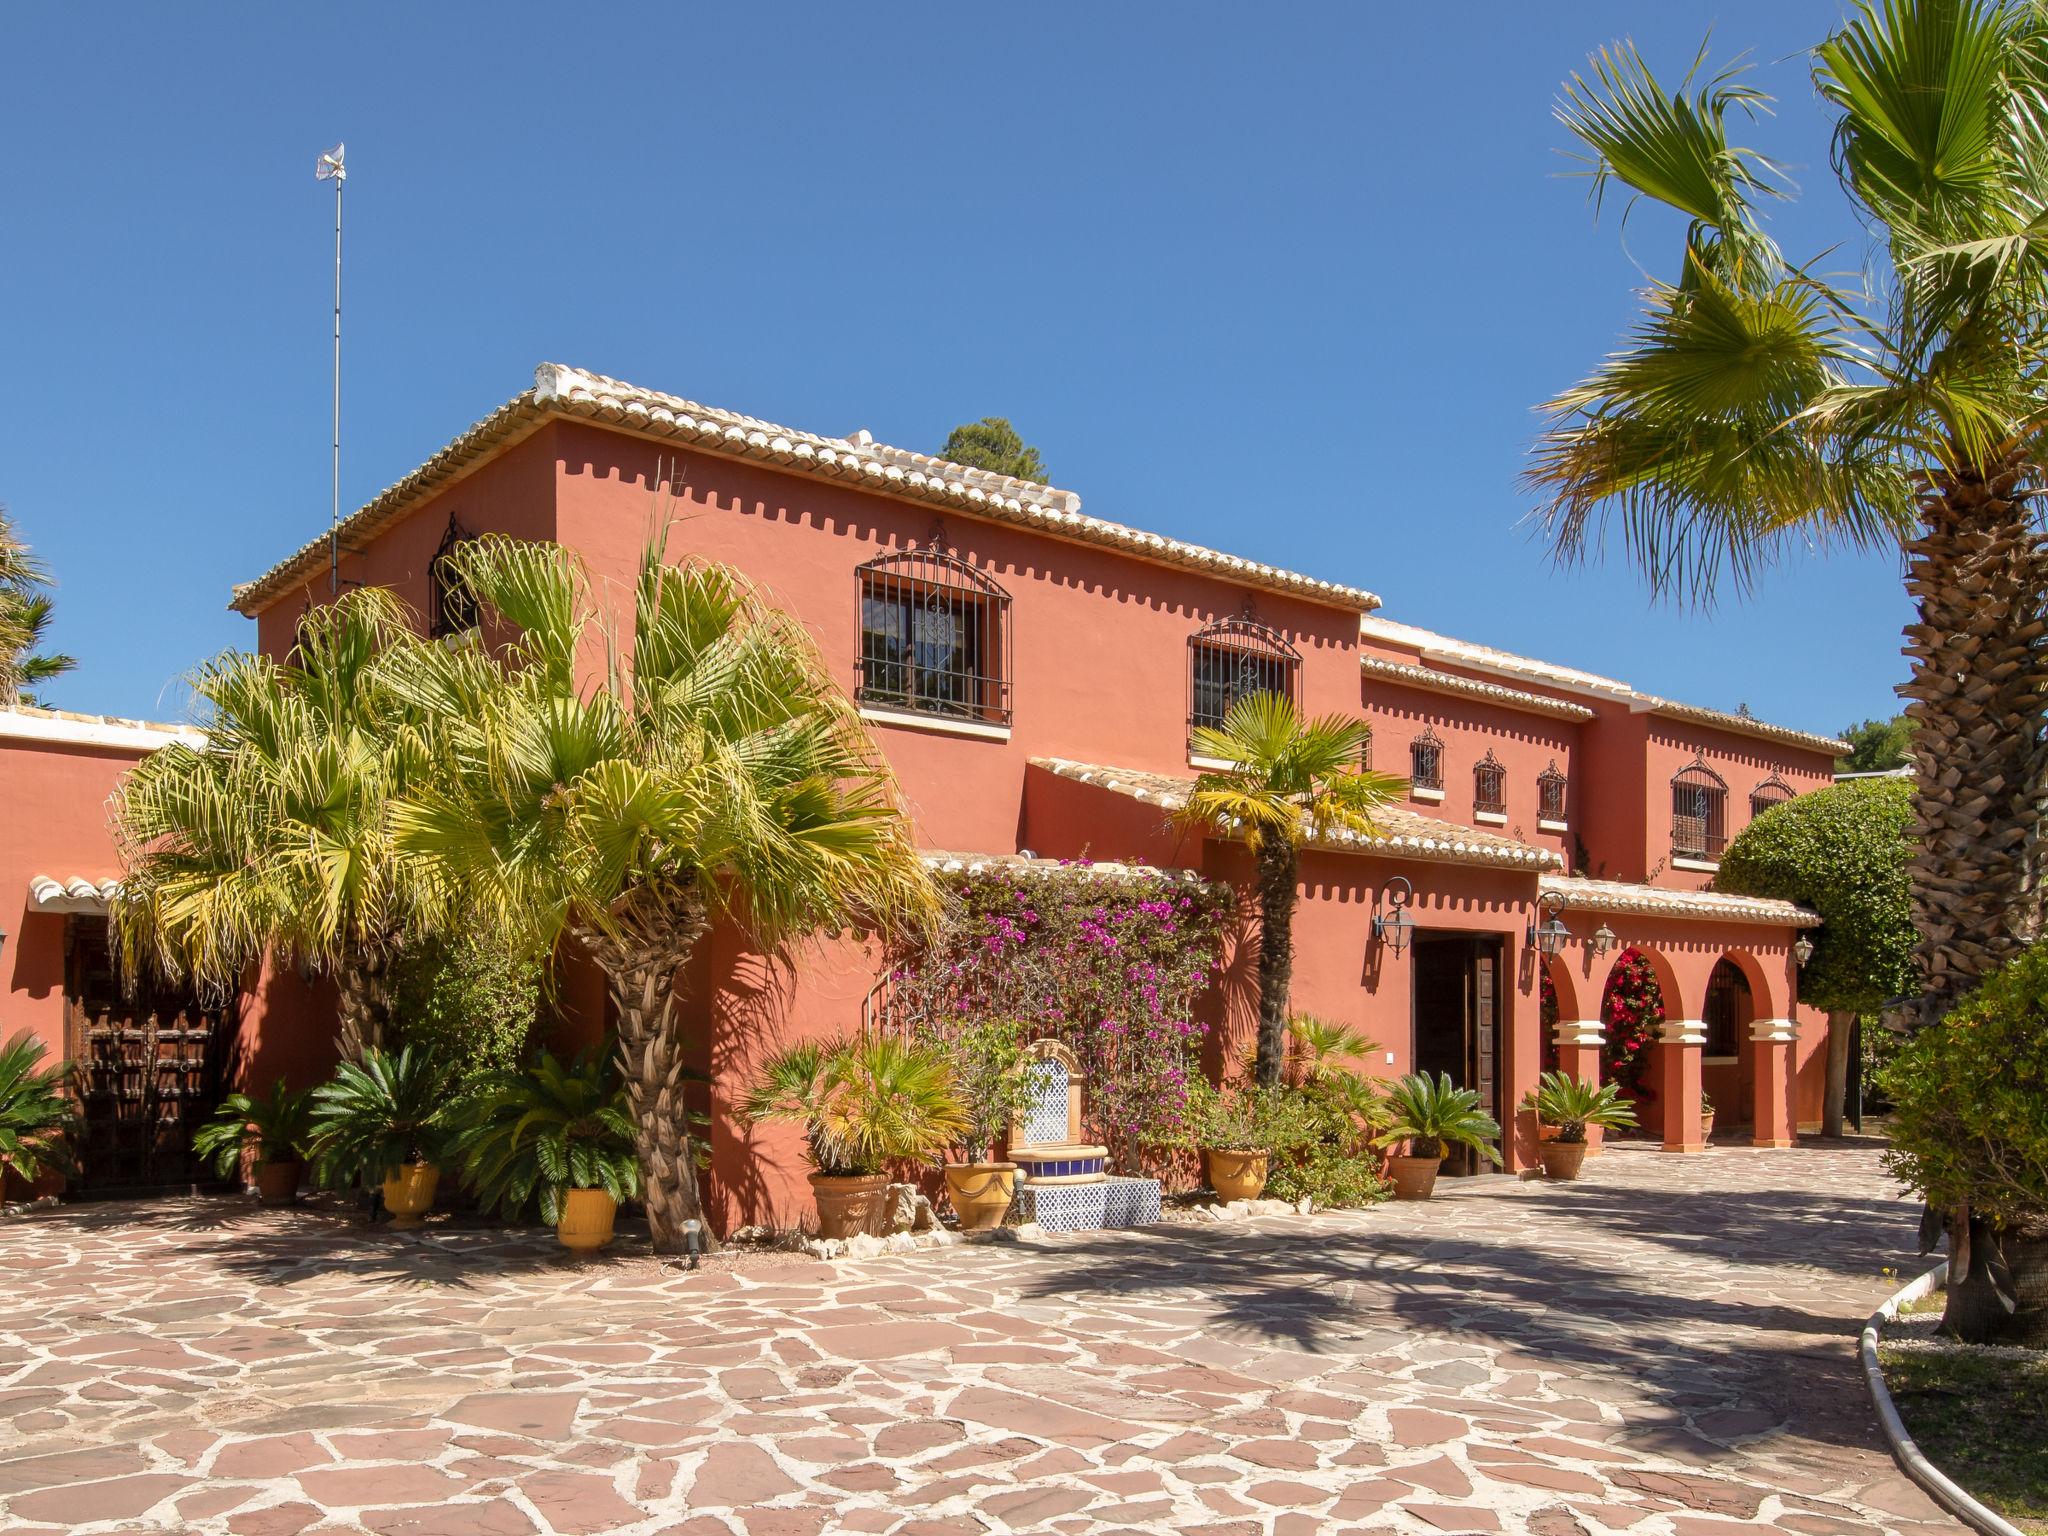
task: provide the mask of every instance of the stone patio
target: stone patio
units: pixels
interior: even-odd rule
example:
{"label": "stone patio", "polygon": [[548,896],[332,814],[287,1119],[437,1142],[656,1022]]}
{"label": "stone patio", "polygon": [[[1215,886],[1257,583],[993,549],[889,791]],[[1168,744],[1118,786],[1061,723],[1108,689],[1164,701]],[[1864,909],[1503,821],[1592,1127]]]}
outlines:
{"label": "stone patio", "polygon": [[1814,1536],[1954,1530],[1883,1453],[1855,1365],[1856,1328],[1889,1288],[1884,1266],[1910,1272],[1917,1207],[1893,1197],[1872,1142],[1843,1147],[1670,1156],[1627,1144],[1604,1152],[1579,1186],[1460,1180],[1430,1205],[959,1247],[834,1266],[783,1257],[686,1276],[642,1258],[576,1266],[543,1241],[446,1227],[407,1236],[222,1200],[73,1208],[0,1224],[0,1530],[38,1531],[641,1533],[807,1536],[822,1532],[1229,1532],[1281,1536],[1356,1530],[1670,1536],[1776,1529]]}

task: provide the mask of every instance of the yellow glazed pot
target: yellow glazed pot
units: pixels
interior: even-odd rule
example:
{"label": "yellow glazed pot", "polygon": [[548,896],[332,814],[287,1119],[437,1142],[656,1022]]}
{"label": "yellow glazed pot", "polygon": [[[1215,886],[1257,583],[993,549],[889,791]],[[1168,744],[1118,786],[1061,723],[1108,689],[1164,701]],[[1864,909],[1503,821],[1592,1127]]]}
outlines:
{"label": "yellow glazed pot", "polygon": [[383,1182],[382,1193],[384,1204],[393,1217],[392,1225],[400,1230],[419,1227],[426,1212],[431,1208],[438,1183],[439,1169],[432,1163],[414,1163],[390,1171]]}
{"label": "yellow glazed pot", "polygon": [[1257,1199],[1263,1192],[1268,1178],[1269,1154],[1263,1151],[1219,1148],[1204,1149],[1210,1185],[1223,1202]]}
{"label": "yellow glazed pot", "polygon": [[945,1164],[944,1175],[949,1198],[963,1231],[991,1230],[1002,1225],[1014,1197],[1016,1164],[1007,1162]]}
{"label": "yellow glazed pot", "polygon": [[578,1253],[596,1252],[612,1241],[617,1203],[604,1189],[570,1189],[564,1193],[561,1215],[557,1225],[558,1240],[566,1247]]}

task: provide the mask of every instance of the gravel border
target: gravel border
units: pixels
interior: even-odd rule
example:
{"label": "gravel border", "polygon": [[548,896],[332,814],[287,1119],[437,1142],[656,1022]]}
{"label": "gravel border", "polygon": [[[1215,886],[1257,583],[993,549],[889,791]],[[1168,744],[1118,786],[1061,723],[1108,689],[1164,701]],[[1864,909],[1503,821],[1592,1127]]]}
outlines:
{"label": "gravel border", "polygon": [[1884,1325],[1893,1321],[1903,1307],[1924,1298],[1945,1285],[1949,1266],[1944,1260],[1894,1293],[1868,1318],[1860,1336],[1859,1351],[1864,1374],[1885,1437],[1900,1468],[1946,1510],[1985,1536],[2025,1536],[2019,1529],[1964,1491],[1926,1458],[1903,1424],[1885,1382],[1879,1352],[1880,1335]]}

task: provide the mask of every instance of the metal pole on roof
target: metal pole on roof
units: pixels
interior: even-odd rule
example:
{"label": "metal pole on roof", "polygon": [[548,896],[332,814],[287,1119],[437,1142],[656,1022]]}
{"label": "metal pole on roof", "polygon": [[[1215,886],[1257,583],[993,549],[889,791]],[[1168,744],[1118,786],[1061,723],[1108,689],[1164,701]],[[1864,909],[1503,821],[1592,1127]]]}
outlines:
{"label": "metal pole on roof", "polygon": [[338,143],[332,150],[321,154],[316,161],[316,180],[333,180],[335,192],[335,281],[333,314],[332,439],[332,473],[330,539],[330,597],[339,593],[338,563],[341,342],[343,190],[346,177],[345,144]]}

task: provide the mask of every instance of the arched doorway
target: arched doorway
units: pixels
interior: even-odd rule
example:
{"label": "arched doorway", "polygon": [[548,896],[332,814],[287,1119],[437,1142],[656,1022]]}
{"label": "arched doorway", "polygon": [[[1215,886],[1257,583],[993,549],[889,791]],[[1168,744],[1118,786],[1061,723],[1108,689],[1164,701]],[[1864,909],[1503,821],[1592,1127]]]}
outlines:
{"label": "arched doorway", "polygon": [[1726,955],[1717,962],[1709,976],[1701,1014],[1706,1036],[1701,1063],[1703,1094],[1713,1106],[1717,1129],[1752,1120],[1753,1064],[1748,1033],[1756,1012],[1751,986],[1743,969]]}

